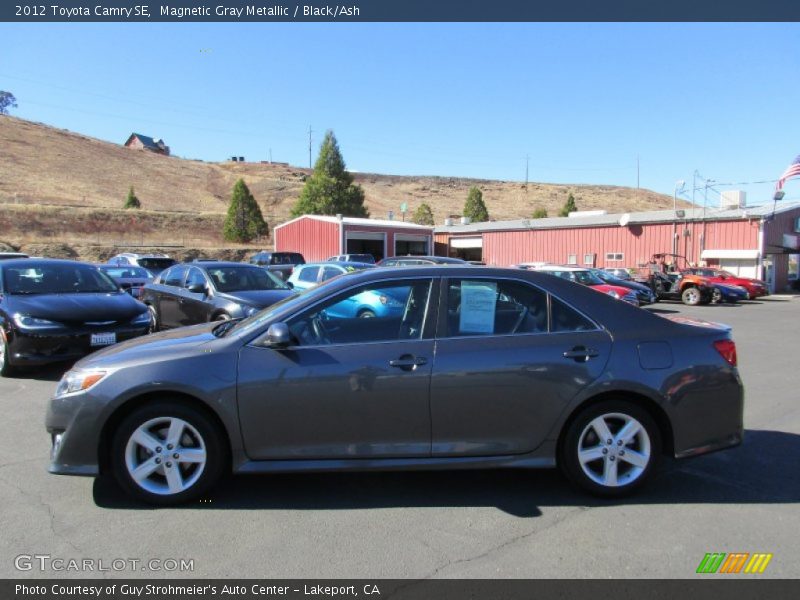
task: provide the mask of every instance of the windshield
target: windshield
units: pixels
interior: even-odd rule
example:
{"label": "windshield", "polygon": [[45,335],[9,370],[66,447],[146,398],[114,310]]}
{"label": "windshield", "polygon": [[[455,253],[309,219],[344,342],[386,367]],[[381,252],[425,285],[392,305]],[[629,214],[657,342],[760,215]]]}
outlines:
{"label": "windshield", "polygon": [[217,290],[223,292],[231,292],[261,290],[286,290],[291,289],[277,277],[265,270],[257,267],[241,266],[227,266],[221,267],[207,268],[207,272]]}
{"label": "windshield", "polygon": [[176,260],[169,258],[139,258],[137,261],[140,266],[146,269],[157,273],[177,263]]}
{"label": "windshield", "polygon": [[100,267],[100,269],[109,276],[116,279],[149,279],[150,275],[144,268],[132,266],[122,266],[118,267],[114,266],[111,267],[105,266]]}
{"label": "windshield", "polygon": [[271,260],[271,264],[275,265],[288,264],[294,265],[295,264],[304,264],[304,260],[301,254],[294,253],[273,253]]}
{"label": "windshield", "polygon": [[347,257],[349,261],[354,262],[371,263],[375,263],[374,255],[368,254],[352,254]]}
{"label": "windshield", "polygon": [[99,269],[88,265],[68,264],[50,264],[30,265],[15,267],[13,263],[3,268],[3,276],[4,290],[9,294],[56,294],[79,293],[103,293],[116,292],[120,289],[113,280]]}

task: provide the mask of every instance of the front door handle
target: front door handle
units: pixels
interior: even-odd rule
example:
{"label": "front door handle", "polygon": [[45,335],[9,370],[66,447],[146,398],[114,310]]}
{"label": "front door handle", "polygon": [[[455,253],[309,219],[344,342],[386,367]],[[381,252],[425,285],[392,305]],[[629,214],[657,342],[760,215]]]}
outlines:
{"label": "front door handle", "polygon": [[397,359],[390,360],[388,364],[392,367],[399,368],[405,370],[414,370],[417,366],[421,366],[427,364],[427,359],[423,357],[418,357],[406,354],[408,355],[403,355]]}
{"label": "front door handle", "polygon": [[563,357],[574,360],[577,362],[587,362],[591,358],[599,356],[599,352],[594,349],[581,346],[576,346],[570,350],[563,352]]}

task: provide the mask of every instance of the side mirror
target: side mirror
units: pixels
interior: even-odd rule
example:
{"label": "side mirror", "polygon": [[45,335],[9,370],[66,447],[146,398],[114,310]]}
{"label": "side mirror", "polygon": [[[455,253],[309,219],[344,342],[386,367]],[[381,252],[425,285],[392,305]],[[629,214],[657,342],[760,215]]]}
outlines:
{"label": "side mirror", "polygon": [[294,285],[293,282],[289,281],[285,281],[285,283],[288,287],[290,289],[294,289]]}
{"label": "side mirror", "polygon": [[289,346],[292,340],[292,335],[286,323],[282,322],[274,323],[268,328],[266,341],[265,345],[274,348],[284,348]]}
{"label": "side mirror", "polygon": [[194,293],[206,293],[207,289],[205,284],[199,283],[193,283],[186,287],[189,292]]}

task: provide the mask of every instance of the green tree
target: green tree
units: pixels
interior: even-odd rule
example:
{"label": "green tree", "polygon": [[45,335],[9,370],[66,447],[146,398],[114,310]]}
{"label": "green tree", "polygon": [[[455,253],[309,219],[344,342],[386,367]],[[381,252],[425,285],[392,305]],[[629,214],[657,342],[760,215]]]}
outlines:
{"label": "green tree", "polygon": [[534,210],[532,217],[533,218],[535,219],[546,218],[548,217],[548,212],[545,208],[541,207],[539,207]]}
{"label": "green tree", "polygon": [[468,196],[463,209],[463,216],[468,218],[473,222],[484,222],[489,220],[489,216],[487,208],[482,197],[482,193],[478,187],[472,187],[469,191]]}
{"label": "green tree", "polygon": [[223,228],[223,236],[226,241],[239,242],[248,242],[266,233],[269,228],[264,220],[259,206],[243,180],[239,179],[234,186],[230,202]]}
{"label": "green tree", "polygon": [[353,177],[347,170],[336,139],[332,131],[328,131],[325,135],[312,175],[307,179],[299,197],[291,212],[292,218],[303,214],[332,215],[340,214],[353,217],[368,217],[369,213],[364,204],[365,196],[362,187],[353,183]]}
{"label": "green tree", "polygon": [[137,209],[141,208],[141,203],[137,196],[135,195],[133,186],[131,186],[128,193],[126,200],[124,204],[124,209]]}
{"label": "green tree", "polygon": [[422,203],[416,210],[413,215],[412,220],[413,222],[422,225],[434,226],[434,219],[432,211],[430,206],[426,203]]}
{"label": "green tree", "polygon": [[16,99],[12,93],[5,91],[0,90],[0,114],[8,114],[8,108],[17,108]]}
{"label": "green tree", "polygon": [[569,192],[568,198],[565,204],[558,215],[562,217],[567,217],[570,212],[578,211],[573,194]]}

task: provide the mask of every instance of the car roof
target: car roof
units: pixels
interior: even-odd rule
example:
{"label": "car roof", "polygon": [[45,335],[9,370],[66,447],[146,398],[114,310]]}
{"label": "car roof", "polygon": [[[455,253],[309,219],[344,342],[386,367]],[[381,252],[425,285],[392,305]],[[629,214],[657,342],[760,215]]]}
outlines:
{"label": "car roof", "polygon": [[537,267],[533,270],[546,271],[561,271],[570,272],[587,271],[591,269],[584,267],[569,266],[549,265],[542,265]]}
{"label": "car roof", "polygon": [[296,269],[304,269],[308,267],[321,266],[334,266],[345,267],[349,266],[367,268],[374,268],[376,264],[352,261],[320,261],[318,262],[305,263],[296,267]]}
{"label": "car roof", "polygon": [[437,262],[441,264],[455,264],[460,265],[468,263],[462,259],[452,257],[448,257],[427,255],[405,255],[399,256],[387,257],[383,259],[384,261],[391,260],[428,260],[433,262]]}
{"label": "car roof", "polygon": [[202,270],[204,269],[226,267],[239,267],[251,269],[261,269],[261,267],[247,263],[231,261],[203,261],[199,262],[188,262],[180,263],[180,266],[195,267]]}
{"label": "car roof", "polygon": [[9,260],[7,265],[12,265],[15,267],[35,267],[49,264],[72,265],[84,266],[96,268],[96,265],[76,260],[47,258],[16,258],[18,259]]}

